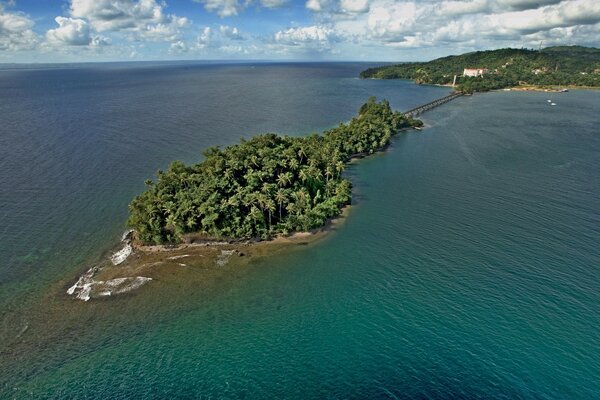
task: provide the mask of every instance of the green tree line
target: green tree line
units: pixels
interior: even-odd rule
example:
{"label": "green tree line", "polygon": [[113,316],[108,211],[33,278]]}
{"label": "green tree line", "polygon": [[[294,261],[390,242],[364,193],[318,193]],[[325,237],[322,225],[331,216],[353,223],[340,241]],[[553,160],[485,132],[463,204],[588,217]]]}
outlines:
{"label": "green tree line", "polygon": [[339,214],[342,207],[351,202],[351,184],[342,174],[346,164],[353,156],[372,153],[387,146],[392,136],[403,128],[422,125],[421,121],[411,119],[398,112],[393,111],[387,101],[378,102],[371,97],[360,109],[358,115],[348,123],[344,123],[319,135],[314,134],[307,137],[291,137],[272,134],[263,134],[224,149],[214,147],[204,151],[204,161],[188,166],[175,160],[166,171],[158,171],[156,181],[146,180],[147,189],[130,202],[128,225],[135,230],[137,239],[146,244],[178,243],[189,233],[199,233],[211,238],[267,238],[296,231],[304,231],[323,226],[328,219]]}

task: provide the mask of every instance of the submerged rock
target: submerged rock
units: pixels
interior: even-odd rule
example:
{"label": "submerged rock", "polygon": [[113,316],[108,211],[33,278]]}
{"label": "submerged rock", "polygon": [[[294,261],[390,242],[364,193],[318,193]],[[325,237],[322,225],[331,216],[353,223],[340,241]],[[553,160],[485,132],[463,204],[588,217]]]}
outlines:
{"label": "submerged rock", "polygon": [[152,278],[139,276],[134,277],[128,277],[120,278],[104,281],[95,281],[92,286],[91,293],[92,298],[96,296],[101,297],[110,296],[129,292],[138,288],[152,280]]}
{"label": "submerged rock", "polygon": [[217,256],[217,258],[216,262],[219,267],[225,266],[228,262],[230,257],[234,254],[236,250],[221,250],[221,254]]}
{"label": "submerged rock", "polygon": [[88,301],[93,298],[109,296],[125,293],[138,288],[153,279],[140,276],[118,278],[104,281],[94,280],[94,277],[100,269],[96,266],[89,269],[80,277],[76,283],[67,290],[67,294],[74,297],[79,300]]}
{"label": "submerged rock", "polygon": [[91,268],[70,288],[67,290],[67,294],[71,295],[80,300],[87,301],[94,298],[104,297],[126,293],[138,288],[152,280],[152,278],[139,276],[118,278],[104,281],[98,281],[93,279],[93,274],[90,275]]}

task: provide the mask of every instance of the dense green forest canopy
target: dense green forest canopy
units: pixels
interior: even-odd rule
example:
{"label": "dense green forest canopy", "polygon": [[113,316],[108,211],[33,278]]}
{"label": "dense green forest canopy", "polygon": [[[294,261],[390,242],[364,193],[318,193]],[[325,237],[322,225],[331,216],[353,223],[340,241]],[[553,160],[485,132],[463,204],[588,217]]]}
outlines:
{"label": "dense green forest canopy", "polygon": [[292,137],[264,134],[223,149],[216,147],[205,150],[203,162],[188,166],[178,161],[173,162],[165,172],[159,171],[156,182],[146,181],[147,189],[130,203],[128,225],[136,231],[137,239],[146,244],[174,243],[183,240],[187,233],[199,233],[211,238],[266,238],[295,231],[304,231],[324,225],[328,219],[339,214],[343,206],[349,204],[351,197],[351,183],[341,175],[345,165],[355,155],[372,153],[389,145],[391,137],[403,128],[422,125],[421,121],[411,119],[398,112],[394,112],[387,101],[377,102],[371,97],[348,124],[344,123],[319,135],[314,134],[307,137]]}
{"label": "dense green forest canopy", "polygon": [[[428,62],[407,63],[367,69],[359,74],[363,78],[396,79],[412,79],[418,83],[439,84],[451,84],[455,75],[459,76],[456,89],[467,92],[482,91],[524,85],[547,86],[581,86],[600,87],[600,49],[577,46],[560,46],[547,48],[540,50],[516,49],[503,49],[473,52],[455,56],[444,57]],[[481,77],[461,77],[464,68],[484,68],[490,71]]]}

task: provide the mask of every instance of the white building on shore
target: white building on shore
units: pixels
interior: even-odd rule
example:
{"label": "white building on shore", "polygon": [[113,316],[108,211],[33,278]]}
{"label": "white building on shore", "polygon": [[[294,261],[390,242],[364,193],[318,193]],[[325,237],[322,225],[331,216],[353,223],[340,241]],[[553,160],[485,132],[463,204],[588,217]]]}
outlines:
{"label": "white building on shore", "polygon": [[488,69],[482,68],[465,68],[463,72],[463,76],[470,77],[478,77],[488,73]]}

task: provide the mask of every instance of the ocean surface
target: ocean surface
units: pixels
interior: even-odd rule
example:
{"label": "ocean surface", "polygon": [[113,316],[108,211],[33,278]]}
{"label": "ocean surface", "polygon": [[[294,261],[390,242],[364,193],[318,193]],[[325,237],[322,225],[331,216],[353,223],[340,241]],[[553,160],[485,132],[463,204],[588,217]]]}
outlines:
{"label": "ocean surface", "polygon": [[346,173],[354,183],[353,206],[343,224],[323,240],[300,248],[255,260],[243,268],[224,268],[220,274],[203,280],[203,271],[174,271],[168,282],[152,282],[136,292],[117,298],[86,303],[67,298],[65,291],[86,268],[110,254],[124,230],[128,201],[143,189],[143,181],[176,159],[194,163],[209,146],[230,144],[264,131],[306,136],[350,119],[370,95],[388,99],[395,109],[405,110],[447,94],[450,90],[405,81],[356,80],[359,71],[373,65],[348,63],[262,64],[177,63],[173,64],[99,64],[5,69],[0,74],[0,398],[37,399],[231,398],[350,399],[599,399],[600,390],[600,91],[573,91],[561,94],[500,92],[464,97],[424,114],[426,130],[399,135],[387,151],[352,164]]}

